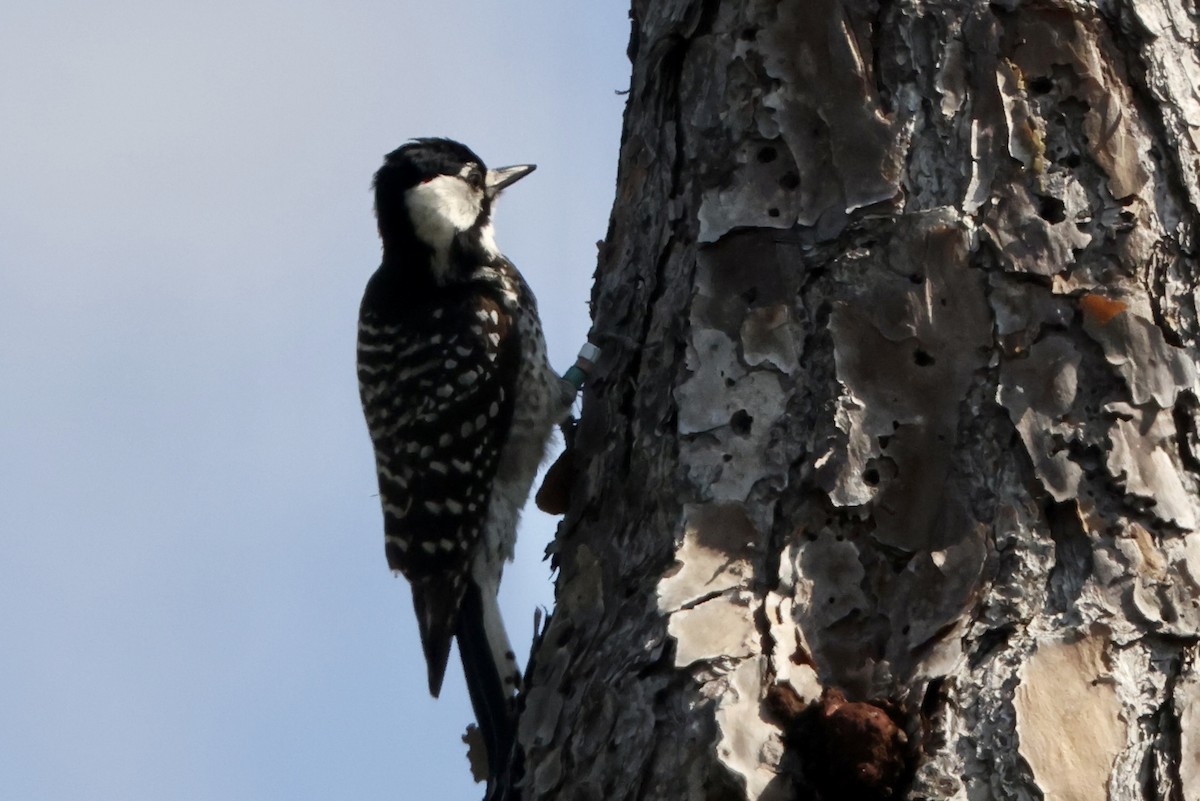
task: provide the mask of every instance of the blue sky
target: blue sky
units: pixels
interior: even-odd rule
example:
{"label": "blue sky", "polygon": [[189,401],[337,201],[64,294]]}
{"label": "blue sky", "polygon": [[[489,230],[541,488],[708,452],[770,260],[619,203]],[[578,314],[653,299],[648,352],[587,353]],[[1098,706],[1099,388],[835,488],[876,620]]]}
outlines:
{"label": "blue sky", "polygon": [[[507,193],[498,211],[498,240],[538,292],[553,361],[565,370],[587,333],[586,299],[612,199],[627,67],[625,6],[520,2],[56,2],[7,6],[0,27],[0,540],[0,794],[13,800],[476,799],[459,738],[471,715],[455,659],[440,701],[429,699],[407,585],[386,570],[370,447],[358,405],[354,373],[354,324],[362,288],[379,259],[368,183],[383,154],[413,135],[448,135],[465,141],[493,166],[532,160],[540,170]],[[535,607],[552,603],[551,573],[540,557],[556,521],[531,510],[502,594],[513,641],[527,650]]]}

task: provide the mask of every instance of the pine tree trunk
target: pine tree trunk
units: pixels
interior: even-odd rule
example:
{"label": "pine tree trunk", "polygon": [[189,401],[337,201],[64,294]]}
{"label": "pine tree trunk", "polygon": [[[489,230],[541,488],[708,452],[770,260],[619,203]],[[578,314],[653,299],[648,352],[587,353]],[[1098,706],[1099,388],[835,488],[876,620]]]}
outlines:
{"label": "pine tree trunk", "polygon": [[1200,28],[1184,0],[1086,2],[635,1],[632,76],[612,225],[602,249],[593,301],[594,339],[604,350],[577,431],[572,506],[556,541],[557,607],[535,653],[519,729],[525,760],[523,799],[1030,799],[1200,799],[1200,568],[1197,368],[1196,213],[1200,198]]}

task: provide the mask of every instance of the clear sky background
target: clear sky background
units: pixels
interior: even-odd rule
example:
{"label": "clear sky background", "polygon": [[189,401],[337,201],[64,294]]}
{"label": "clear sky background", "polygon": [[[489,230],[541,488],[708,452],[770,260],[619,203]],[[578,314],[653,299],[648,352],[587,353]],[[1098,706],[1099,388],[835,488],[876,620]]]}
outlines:
{"label": "clear sky background", "polygon": [[[627,8],[620,3],[213,0],[204,3],[43,0],[6,4],[0,21],[0,797],[17,801],[481,799],[482,787],[469,782],[461,734],[472,717],[455,656],[440,701],[429,699],[407,584],[386,571],[371,451],[357,399],[354,366],[355,319],[362,288],[379,260],[368,184],[383,155],[411,136],[446,135],[463,140],[493,166],[535,161],[540,169],[507,193],[498,211],[498,241],[538,292],[553,362],[565,370],[587,333],[587,293],[612,202],[627,66]],[[552,603],[551,574],[541,555],[557,520],[527,510],[516,563],[508,568],[503,598],[511,634],[524,658],[536,607]]]}

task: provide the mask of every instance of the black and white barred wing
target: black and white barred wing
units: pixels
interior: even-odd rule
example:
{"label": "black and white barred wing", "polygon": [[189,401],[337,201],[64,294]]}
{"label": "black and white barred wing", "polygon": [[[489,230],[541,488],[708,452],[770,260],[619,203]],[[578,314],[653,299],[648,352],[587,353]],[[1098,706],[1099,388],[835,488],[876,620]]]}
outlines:
{"label": "black and white barred wing", "polygon": [[512,410],[515,345],[509,316],[491,298],[476,295],[459,304],[406,314],[403,321],[389,322],[365,309],[360,320],[358,353],[360,393],[374,446],[384,521],[386,555],[389,566],[410,580],[433,692],[437,696],[474,554],[480,545],[489,496]]}

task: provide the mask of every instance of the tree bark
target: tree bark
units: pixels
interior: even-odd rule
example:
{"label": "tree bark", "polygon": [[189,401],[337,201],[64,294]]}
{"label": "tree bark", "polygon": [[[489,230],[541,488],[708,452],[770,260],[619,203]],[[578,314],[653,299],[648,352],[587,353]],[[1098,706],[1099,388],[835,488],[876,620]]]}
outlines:
{"label": "tree bark", "polygon": [[593,294],[594,339],[603,349],[575,437],[572,505],[553,547],[558,573],[556,609],[536,648],[519,726],[525,799],[1155,799],[1200,800],[1200,595],[1198,355],[1196,217],[1200,196],[1200,29],[1184,0],[947,2],[635,0],[630,51],[633,67],[614,208]]}

